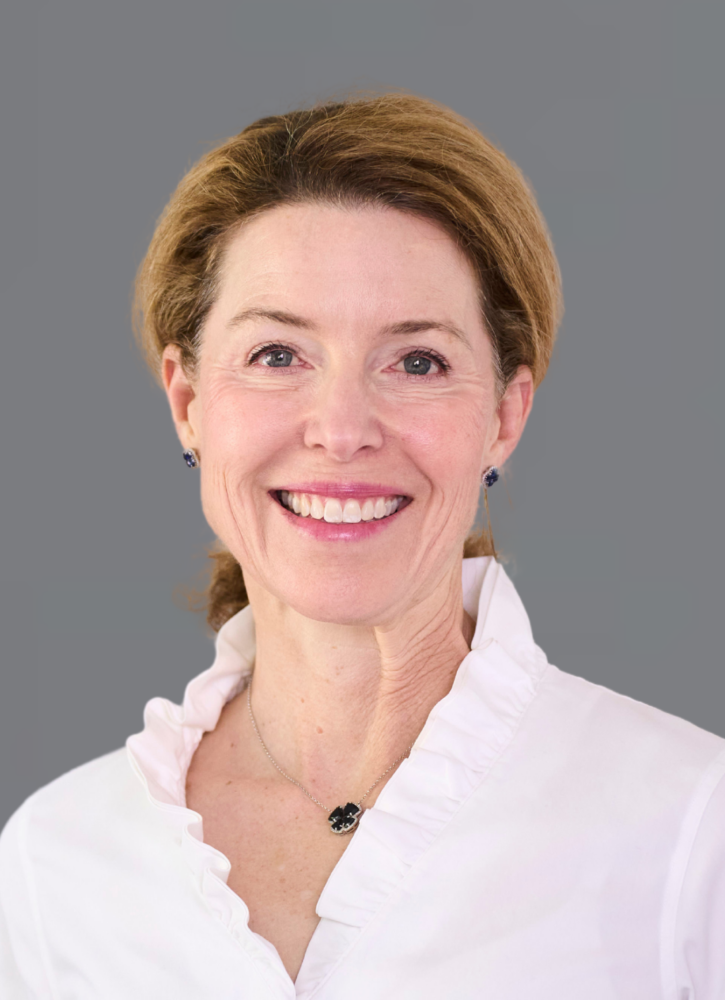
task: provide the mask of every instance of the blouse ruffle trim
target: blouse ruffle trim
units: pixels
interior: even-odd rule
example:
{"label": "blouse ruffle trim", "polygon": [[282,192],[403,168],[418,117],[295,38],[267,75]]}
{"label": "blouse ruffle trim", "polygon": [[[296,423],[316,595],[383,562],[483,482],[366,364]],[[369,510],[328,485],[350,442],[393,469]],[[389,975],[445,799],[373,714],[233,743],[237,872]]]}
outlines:
{"label": "blouse ruffle trim", "polygon": [[317,903],[319,922],[308,949],[293,990],[274,945],[248,929],[249,911],[243,901],[226,884],[231,865],[224,854],[203,841],[202,816],[185,805],[185,781],[191,758],[204,732],[215,728],[223,706],[245,687],[253,667],[256,643],[251,608],[246,608],[229,620],[217,634],[215,663],[188,683],[181,706],[162,698],[152,698],[145,707],[143,731],[127,738],[127,754],[153,805],[164,812],[178,833],[183,855],[209,907],[279,988],[283,983],[285,996],[311,997],[354,944],[361,931],[401,883],[409,871],[479,785],[515,733],[548,663],[544,654],[534,643],[526,611],[502,566],[489,557],[463,560],[464,608],[477,621],[471,651],[461,663],[450,692],[434,706],[408,758],[404,760],[360,822]]}
{"label": "blouse ruffle trim", "polygon": [[321,895],[316,908],[320,919],[296,981],[297,997],[312,997],[356,942],[362,930],[403,882],[404,878],[482,782],[515,733],[547,667],[546,655],[534,644],[528,617],[516,592],[502,566],[489,559],[464,560],[464,606],[477,621],[470,654],[461,663],[450,692],[435,705],[410,754],[383,789],[372,808],[364,812],[356,832]]}
{"label": "blouse ruffle trim", "polygon": [[245,902],[226,885],[231,865],[224,853],[204,842],[202,816],[186,806],[186,777],[192,757],[205,731],[214,729],[225,704],[244,688],[252,671],[256,644],[254,624],[251,608],[247,607],[227,622],[217,635],[215,659],[212,666],[187,683],[181,706],[161,697],[151,698],[145,706],[143,732],[129,736],[126,742],[127,753],[133,769],[146,789],[150,803],[165,814],[172,827],[176,829],[183,856],[208,907],[248,954],[256,966],[277,989],[282,986],[284,994],[294,997],[289,978],[273,945],[248,928],[249,912]]}

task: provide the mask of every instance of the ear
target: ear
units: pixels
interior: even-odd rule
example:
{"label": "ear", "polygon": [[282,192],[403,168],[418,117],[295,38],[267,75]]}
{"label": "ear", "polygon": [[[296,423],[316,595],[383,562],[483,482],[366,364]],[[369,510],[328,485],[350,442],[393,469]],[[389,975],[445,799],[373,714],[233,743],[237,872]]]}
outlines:
{"label": "ear", "polygon": [[184,449],[199,449],[200,441],[200,431],[198,415],[198,399],[195,387],[182,365],[180,348],[176,345],[167,345],[163,352],[161,370],[162,381],[166,392],[178,437]]}
{"label": "ear", "polygon": [[533,377],[529,367],[520,366],[507,388],[497,407],[498,425],[498,434],[490,449],[488,463],[501,467],[514,451],[521,437],[533,403],[534,392]]}

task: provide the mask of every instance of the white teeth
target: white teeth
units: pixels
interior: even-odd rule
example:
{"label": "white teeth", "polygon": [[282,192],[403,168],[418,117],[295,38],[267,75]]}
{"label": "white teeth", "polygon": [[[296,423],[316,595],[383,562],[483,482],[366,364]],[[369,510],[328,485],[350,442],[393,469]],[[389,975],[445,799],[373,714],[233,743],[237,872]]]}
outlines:
{"label": "white teeth", "polygon": [[338,499],[332,498],[326,500],[324,508],[324,520],[329,523],[341,523],[343,519],[343,510],[341,502]]}
{"label": "white teeth", "polygon": [[362,518],[361,509],[358,500],[350,499],[345,502],[342,514],[342,521],[348,523],[358,523]]}
{"label": "white teeth", "polygon": [[366,498],[362,504],[356,499],[341,500],[334,497],[322,497],[316,494],[297,493],[280,489],[278,496],[284,506],[299,516],[320,520],[324,519],[327,523],[355,523],[385,518],[398,510],[403,500],[402,496],[390,497]]}

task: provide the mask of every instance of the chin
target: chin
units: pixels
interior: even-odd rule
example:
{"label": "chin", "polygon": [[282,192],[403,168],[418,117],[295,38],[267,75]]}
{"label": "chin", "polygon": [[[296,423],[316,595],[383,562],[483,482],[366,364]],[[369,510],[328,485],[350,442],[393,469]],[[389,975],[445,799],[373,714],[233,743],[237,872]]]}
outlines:
{"label": "chin", "polygon": [[283,586],[273,588],[276,595],[299,614],[311,620],[333,624],[353,626],[375,626],[385,621],[403,596],[400,575],[396,580],[387,566],[384,573],[364,572],[343,573],[339,571],[333,574],[329,572],[309,570],[301,574],[299,586],[295,585],[294,575],[288,575]]}

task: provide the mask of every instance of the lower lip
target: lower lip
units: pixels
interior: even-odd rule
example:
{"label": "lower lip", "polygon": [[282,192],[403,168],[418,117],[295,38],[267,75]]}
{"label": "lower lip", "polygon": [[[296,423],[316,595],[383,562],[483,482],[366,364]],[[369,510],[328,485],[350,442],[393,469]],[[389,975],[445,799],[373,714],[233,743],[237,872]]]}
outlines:
{"label": "lower lip", "polygon": [[392,522],[400,516],[409,504],[394,513],[382,519],[352,523],[332,523],[310,517],[301,517],[283,507],[274,497],[269,497],[287,521],[303,533],[318,540],[335,541],[362,541],[382,532]]}

